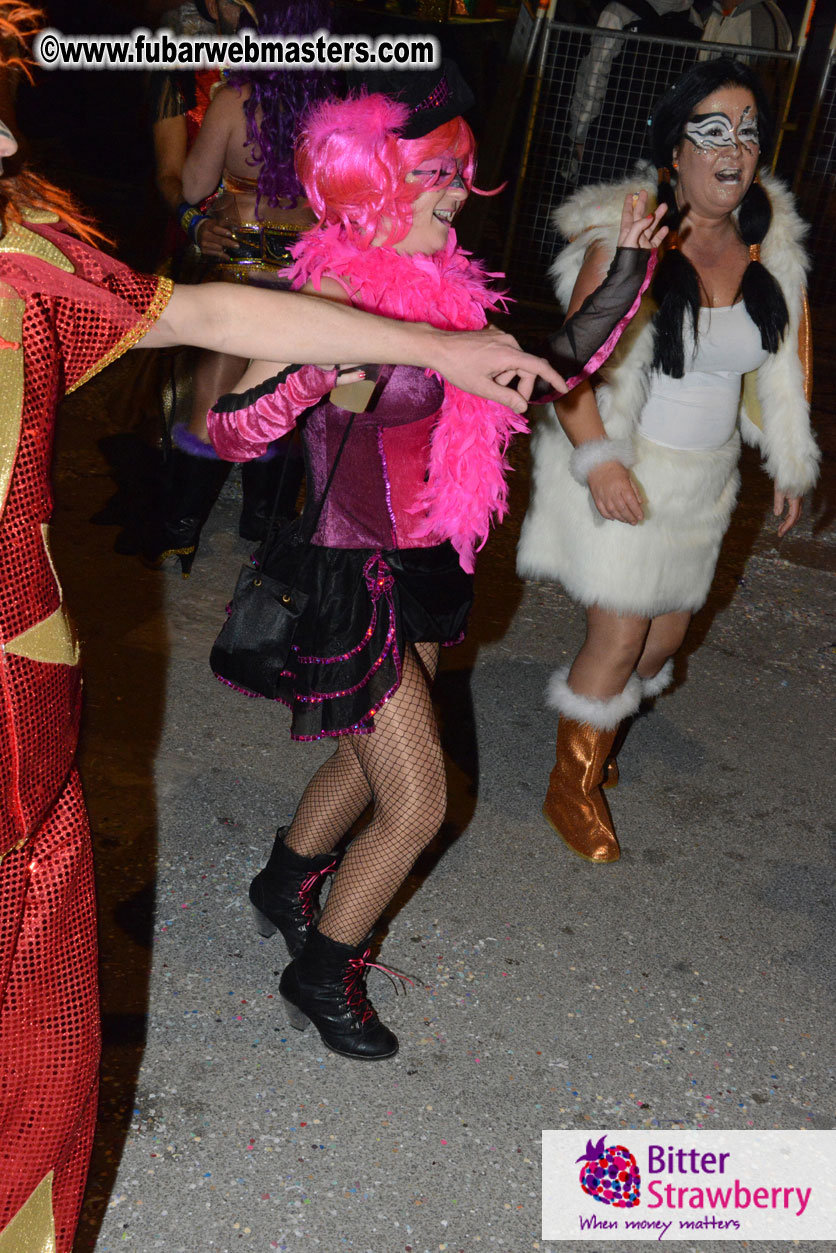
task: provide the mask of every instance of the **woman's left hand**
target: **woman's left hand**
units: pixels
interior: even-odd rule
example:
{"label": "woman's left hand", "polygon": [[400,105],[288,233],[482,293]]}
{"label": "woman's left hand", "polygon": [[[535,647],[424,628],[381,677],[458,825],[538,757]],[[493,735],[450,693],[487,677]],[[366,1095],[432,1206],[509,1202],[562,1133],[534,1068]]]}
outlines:
{"label": "woman's left hand", "polygon": [[211,218],[207,218],[199,225],[195,234],[197,246],[203,255],[215,257],[222,260],[227,260],[229,250],[234,249],[237,243],[235,236],[232,232]]}
{"label": "woman's left hand", "polygon": [[618,247],[642,248],[650,250],[659,246],[668,234],[668,228],[658,225],[667,212],[667,207],[664,203],[659,205],[653,214],[646,213],[647,201],[647,191],[641,191],[637,193],[630,193],[625,197],[618,240]]}
{"label": "woman's left hand", "polygon": [[784,492],[776,485],[774,491],[774,500],[773,513],[779,519],[786,508],[786,515],[778,528],[777,534],[780,539],[795,526],[802,514],[803,497],[792,496]]}

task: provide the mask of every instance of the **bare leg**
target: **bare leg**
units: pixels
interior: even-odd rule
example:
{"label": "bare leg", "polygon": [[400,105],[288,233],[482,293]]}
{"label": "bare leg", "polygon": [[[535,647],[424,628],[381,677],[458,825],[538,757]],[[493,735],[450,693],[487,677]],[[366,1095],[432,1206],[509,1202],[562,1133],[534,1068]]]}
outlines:
{"label": "bare leg", "polygon": [[667,613],[654,618],[651,622],[642,653],[636,667],[639,676],[643,679],[649,679],[658,674],[665,662],[677,652],[683,643],[692,615],[689,611]]}
{"label": "bare leg", "polygon": [[375,730],[372,734],[348,739],[374,795],[374,815],[370,825],[353,841],[342,861],[318,925],[319,932],[344,945],[359,945],[406,877],[420,852],[437,833],[446,812],[446,780],[443,756],[430,695],[428,679],[437,666],[438,645],[421,644],[419,652],[408,645],[404,659],[402,681],[398,691],[375,718]]}
{"label": "bare leg", "polygon": [[587,610],[587,634],[584,643],[576,657],[569,674],[569,686],[573,691],[598,700],[607,700],[622,692],[642,653],[650,625],[650,619],[635,616],[619,615],[592,605]]}
{"label": "bare leg", "polygon": [[207,413],[221,395],[231,391],[243,373],[247,365],[247,360],[236,356],[209,351],[200,353],[194,370],[192,415],[189,425],[191,432],[206,442],[210,442],[206,422]]}

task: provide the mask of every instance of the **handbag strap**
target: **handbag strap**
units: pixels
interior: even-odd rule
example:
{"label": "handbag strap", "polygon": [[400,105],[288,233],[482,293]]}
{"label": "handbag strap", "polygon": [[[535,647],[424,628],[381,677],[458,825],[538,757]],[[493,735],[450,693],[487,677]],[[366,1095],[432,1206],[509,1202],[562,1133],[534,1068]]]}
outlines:
{"label": "handbag strap", "polygon": [[[324,504],[335,474],[354,420],[357,415],[352,411],[344,432],[321,497],[317,509],[313,524],[309,533],[305,538],[305,543],[310,543],[316,531]],[[363,412],[373,412],[395,369],[394,365],[388,364],[380,368],[375,386]]]}
{"label": "handbag strap", "polygon": [[[309,546],[318,526],[323,508],[356,416],[356,412],[351,412],[330,470],[311,525],[301,537],[302,541],[300,548]],[[262,564],[266,559],[272,542],[277,541],[274,526],[287,466],[286,456],[275,499],[262,559]],[[375,387],[364,412],[373,411],[387,385],[395,367],[391,365],[384,365],[380,369]]]}
{"label": "handbag strap", "polygon": [[[300,572],[305,550],[309,547],[317,528],[324,504],[346,444],[356,414],[352,412],[343,434],[336,456],[333,462],[321,497],[318,503],[312,523],[300,537],[301,542],[298,546],[298,560],[290,585],[290,592],[295,587],[297,578]],[[280,482],[268,532],[259,563],[262,567],[266,566],[273,547],[278,544],[280,538],[274,529],[274,525],[282,482]],[[281,476],[283,481],[286,468],[286,463]]]}
{"label": "handbag strap", "polygon": [[265,540],[269,542],[270,538],[275,535],[275,525],[278,514],[279,504],[282,498],[288,467],[289,459],[289,454],[286,450],[281,454],[277,452],[275,455],[282,455],[282,467],[276,491],[266,534]]}
{"label": "handbag strap", "polygon": [[[346,442],[350,430],[356,415],[352,413],[345,430],[322,495],[317,508],[313,524],[308,535],[303,536],[305,543],[309,543],[316,530],[324,503],[329,490]],[[288,456],[285,452],[283,459],[283,463],[270,517],[265,544],[265,553],[270,543],[276,538],[275,524],[278,514],[279,503],[281,499],[288,466]]]}
{"label": "handbag strap", "polygon": [[330,489],[347,441],[348,436],[357,415],[352,412],[343,434],[338,450],[333,462],[322,494],[318,503],[313,522],[309,529],[307,534],[303,536],[305,544],[310,543],[317,529],[326,498]]}

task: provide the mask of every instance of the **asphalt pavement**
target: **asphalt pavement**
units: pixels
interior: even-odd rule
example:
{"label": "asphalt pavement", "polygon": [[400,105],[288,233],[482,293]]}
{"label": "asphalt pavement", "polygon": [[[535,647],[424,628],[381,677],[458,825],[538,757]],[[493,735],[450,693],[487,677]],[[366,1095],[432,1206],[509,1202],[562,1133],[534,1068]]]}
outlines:
{"label": "asphalt pavement", "polygon": [[[390,1062],[363,1065],[330,1054],[313,1031],[291,1031],[276,990],[285,955],[278,939],[260,939],[249,915],[246,889],[309,777],[331,746],[291,744],[283,708],[242,697],[214,680],[206,660],[248,546],[236,536],[239,484],[234,474],[209,522],[190,580],[112,551],[117,529],[88,522],[114,491],[98,441],[131,425],[132,360],[118,364],[64,405],[56,470],[55,556],[83,644],[87,694],[81,765],[93,826],[98,872],[105,1036],[100,1125],[78,1253],[232,1253],[526,1253],[565,1250],[540,1238],[540,1132],[646,1129],[832,1129],[836,973],[833,800],[834,549],[834,376],[826,353],[815,406],[831,482],[794,535],[776,542],[768,484],[751,453],[744,458],[744,487],[710,602],[695,621],[671,691],[634,725],[621,755],[621,782],[610,801],[624,856],[616,865],[592,866],[571,855],[539,813],[554,748],[555,718],[543,701],[549,674],[570,659],[582,636],[581,616],[556,586],[517,581],[512,557],[527,493],[527,447],[516,448],[511,517],[479,559],[476,609],[467,643],[446,651],[436,693],[448,757],[451,799],[447,823],[388,913],[379,959],[412,979],[405,992],[374,970],[368,986],[381,1015],[400,1037],[400,1053]],[[677,1249],[779,1252],[783,1244],[678,1241]],[[608,1253],[659,1245],[603,1242],[578,1245]]]}

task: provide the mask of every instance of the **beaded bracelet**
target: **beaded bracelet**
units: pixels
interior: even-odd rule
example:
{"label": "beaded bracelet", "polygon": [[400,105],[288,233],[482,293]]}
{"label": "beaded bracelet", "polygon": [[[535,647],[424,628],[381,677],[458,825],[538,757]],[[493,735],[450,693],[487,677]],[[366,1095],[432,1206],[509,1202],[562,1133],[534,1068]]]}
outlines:
{"label": "beaded bracelet", "polygon": [[183,201],[178,208],[177,214],[181,227],[195,245],[197,245],[197,232],[201,224],[209,219],[208,215],[202,213],[200,208]]}

